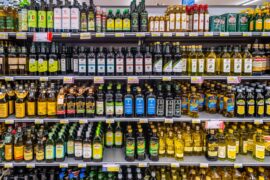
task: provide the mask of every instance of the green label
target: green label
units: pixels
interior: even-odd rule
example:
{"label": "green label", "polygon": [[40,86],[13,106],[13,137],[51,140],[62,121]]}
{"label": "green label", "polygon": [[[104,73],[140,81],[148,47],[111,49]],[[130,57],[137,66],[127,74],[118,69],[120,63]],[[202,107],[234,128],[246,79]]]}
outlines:
{"label": "green label", "polygon": [[29,72],[37,72],[38,70],[38,61],[35,59],[30,59],[29,62]]}
{"label": "green label", "polygon": [[29,10],[28,13],[28,27],[31,28],[37,28],[37,11],[35,10]]}
{"label": "green label", "polygon": [[0,31],[4,31],[5,27],[5,17],[1,16],[0,17]]}
{"label": "green label", "polygon": [[137,142],[137,154],[140,155],[144,155],[145,153],[145,141],[141,140]]}
{"label": "green label", "polygon": [[53,59],[49,59],[49,72],[57,72],[58,68],[58,61]]}
{"label": "green label", "polygon": [[81,31],[87,31],[87,17],[86,13],[81,13]]}
{"label": "green label", "polygon": [[158,155],[158,152],[159,146],[157,141],[152,140],[151,142],[150,140],[150,144],[149,153],[152,155]]}
{"label": "green label", "polygon": [[43,59],[39,59],[38,62],[38,71],[41,72],[47,72],[48,70],[48,62],[47,61]]}
{"label": "green label", "polygon": [[47,11],[47,28],[53,28],[53,11]]}
{"label": "green label", "polygon": [[38,27],[41,28],[46,28],[46,19],[47,21],[46,15],[46,11],[38,11]]}
{"label": "green label", "polygon": [[134,156],[135,154],[135,145],[133,141],[127,141],[126,144],[126,156]]}
{"label": "green label", "polygon": [[90,31],[94,31],[95,29],[95,23],[94,12],[90,11],[88,17],[88,30]]}
{"label": "green label", "polygon": [[6,29],[9,30],[13,30],[14,28],[14,21],[13,17],[9,16],[7,16],[6,19]]}

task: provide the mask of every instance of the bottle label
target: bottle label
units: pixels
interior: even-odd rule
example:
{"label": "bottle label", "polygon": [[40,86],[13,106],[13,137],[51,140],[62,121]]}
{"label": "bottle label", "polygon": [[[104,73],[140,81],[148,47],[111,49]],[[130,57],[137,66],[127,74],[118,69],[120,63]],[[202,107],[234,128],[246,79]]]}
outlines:
{"label": "bottle label", "polygon": [[57,144],[56,147],[56,158],[60,158],[58,159],[63,158],[64,158],[64,149],[63,145],[59,144]]}
{"label": "bottle label", "polygon": [[58,61],[53,59],[49,59],[49,72],[57,72],[58,70]]}
{"label": "bottle label", "polygon": [[28,27],[31,28],[37,28],[37,11],[35,10],[28,10]]}
{"label": "bottle label", "polygon": [[98,66],[98,73],[105,73],[105,59],[104,58],[100,58],[97,60]]}
{"label": "bottle label", "polygon": [[82,58],[84,59],[79,59],[78,62],[79,62],[78,69],[79,73],[86,73],[86,59]]}
{"label": "bottle label", "polygon": [[199,18],[198,13],[195,13],[193,16],[193,29],[194,31],[198,31],[199,29]]}
{"label": "bottle label", "polygon": [[256,22],[256,26],[255,24],[256,29],[254,30],[261,31],[262,29],[262,23],[263,25],[262,21],[263,23],[262,19],[257,19]]}
{"label": "bottle label", "polygon": [[266,98],[268,99],[265,99],[265,107],[266,105],[265,109],[267,109],[265,111],[266,115],[270,115],[270,98]]}
{"label": "bottle label", "polygon": [[138,97],[137,99],[136,97],[135,105],[136,109],[136,113],[137,115],[141,115],[144,114],[144,99],[142,97]]}
{"label": "bottle label", "polygon": [[110,131],[106,133],[106,138],[105,136],[106,140],[106,145],[109,146],[113,146],[114,142],[113,143],[114,139],[114,135],[113,132]]}
{"label": "bottle label", "polygon": [[36,160],[40,161],[44,160],[44,149],[38,149],[36,152]]}
{"label": "bottle label", "polygon": [[240,115],[245,115],[245,101],[241,99],[236,101],[237,110],[237,114]]}
{"label": "bottle label", "polygon": [[93,148],[93,159],[102,159],[103,155],[103,149],[102,145],[98,143],[94,143]]}
{"label": "bottle label", "polygon": [[215,71],[215,59],[207,59],[207,73],[214,73]]}
{"label": "bottle label", "polygon": [[174,107],[174,100],[167,100],[166,98],[165,103],[165,109],[166,107],[165,113],[167,114],[164,114],[168,117],[169,115],[169,117],[173,116],[174,111],[173,113]]}
{"label": "bottle label", "polygon": [[25,112],[26,106],[25,108],[25,103],[15,103],[15,106],[16,118],[24,118],[25,116]]}
{"label": "bottle label", "polygon": [[77,99],[78,101],[76,103],[76,113],[79,114],[84,114],[85,112],[85,102]]}
{"label": "bottle label", "polygon": [[256,102],[257,108],[257,114],[260,115],[264,115],[264,100],[262,99],[263,100],[259,100]]}
{"label": "bottle label", "polygon": [[182,22],[181,20],[181,26],[183,31],[187,29],[187,24],[186,20],[187,22],[187,17],[186,13],[182,13],[181,16],[182,14],[182,20],[181,18]]}
{"label": "bottle label", "polygon": [[46,160],[53,160],[54,158],[54,146],[52,145],[47,145],[45,148],[46,154],[45,152]]}
{"label": "bottle label", "polygon": [[138,31],[138,13],[132,13],[131,16],[132,30],[132,31],[136,31],[134,32]]}
{"label": "bottle label", "polygon": [[234,146],[228,145],[227,148],[227,153],[228,159],[236,159],[236,146]]}
{"label": "bottle label", "polygon": [[80,21],[79,16],[80,18],[80,13],[78,8],[71,8],[70,12],[71,14],[71,29],[74,30],[79,30],[80,26]]}
{"label": "bottle label", "polygon": [[67,154],[69,155],[73,155],[74,153],[74,141],[73,140],[69,140],[67,143]]}
{"label": "bottle label", "polygon": [[47,28],[51,28],[52,30],[53,26],[53,11],[47,11]]}
{"label": "bottle label", "polygon": [[155,140],[150,139],[150,145],[149,154],[152,156],[158,156],[158,152],[159,146],[158,142]]}
{"label": "bottle label", "polygon": [[110,18],[108,18],[107,21],[107,31],[114,31],[115,27],[114,23],[114,19]]}
{"label": "bottle label", "polygon": [[135,72],[138,73],[142,73],[143,71],[143,59],[141,58],[136,58],[135,61],[135,65],[136,63],[135,68]]}
{"label": "bottle label", "polygon": [[226,157],[226,146],[218,146],[218,158],[225,159]]}
{"label": "bottle label", "polygon": [[82,149],[83,151],[82,143],[80,142],[76,142],[74,143],[75,147],[74,145],[74,151],[75,157],[82,157]]}
{"label": "bottle label", "polygon": [[115,63],[113,58],[108,58],[107,61],[107,73],[114,73],[115,69]]}
{"label": "bottle label", "polygon": [[176,30],[180,30],[181,28],[181,14],[180,13],[176,13],[175,15],[176,19],[175,24],[175,28]]}
{"label": "bottle label", "polygon": [[70,8],[62,8],[62,29],[69,30],[70,30],[71,24],[70,26],[71,20],[70,21],[71,13]]}
{"label": "bottle label", "polygon": [[265,31],[269,31],[270,29],[270,18],[267,18],[267,16],[264,20],[264,29]]}
{"label": "bottle label", "polygon": [[127,58],[126,61],[126,72],[131,73],[133,73],[134,70],[133,69],[134,65],[133,60],[134,62],[133,58]]}
{"label": "bottle label", "polygon": [[164,99],[162,98],[158,98],[157,101],[157,115],[159,116],[163,116],[164,114],[164,112],[165,108],[164,110],[165,104]]}
{"label": "bottle label", "polygon": [[181,61],[182,59],[182,72],[187,72],[187,59],[182,58]]}
{"label": "bottle label", "polygon": [[47,18],[46,15],[46,11],[38,11],[38,27],[41,28],[46,28],[47,22],[46,23]]}
{"label": "bottle label", "polygon": [[24,158],[24,146],[14,146],[14,159],[17,160],[23,160]]}
{"label": "bottle label", "polygon": [[115,31],[122,31],[123,27],[123,20],[120,18],[116,18],[115,21]]}
{"label": "bottle label", "polygon": [[91,144],[85,143],[87,144],[83,144],[83,158],[85,158],[90,159],[92,156],[92,149]]}
{"label": "bottle label", "polygon": [[94,114],[95,112],[95,103],[93,102],[87,102],[86,105],[86,113],[89,114]]}
{"label": "bottle label", "polygon": [[145,154],[145,141],[143,140],[137,140],[137,155],[140,156],[144,156]]}
{"label": "bottle label", "polygon": [[255,147],[255,157],[259,159],[264,160],[265,156],[265,146],[259,145],[256,144]]}
{"label": "bottle label", "polygon": [[252,98],[251,100],[248,100],[247,105],[247,113],[250,115],[254,115],[255,111],[255,102]]}
{"label": "bottle label", "polygon": [[207,153],[209,157],[217,157],[218,155],[218,144],[214,142],[215,143],[208,143],[208,152]]}
{"label": "bottle label", "polygon": [[198,102],[199,104],[198,100],[194,99],[191,99],[190,102],[190,106],[189,111],[193,113],[199,112],[198,111]]}
{"label": "bottle label", "polygon": [[[19,13],[19,31],[28,31],[28,10],[26,9],[21,9]],[[4,27],[4,23],[3,25],[0,21],[0,26]],[[0,20],[1,22],[1,17]]]}
{"label": "bottle label", "polygon": [[95,17],[93,16],[95,16],[93,11],[90,11],[88,15],[88,31],[95,31],[96,27],[95,29]]}
{"label": "bottle label", "polygon": [[182,108],[181,106],[182,110],[183,110],[187,111],[188,109],[188,102],[189,102],[188,98],[184,97],[182,97]]}
{"label": "bottle label", "polygon": [[129,18],[124,18],[123,23],[123,30],[126,31],[130,31],[130,25],[131,23]]}
{"label": "bottle label", "polygon": [[38,115],[47,115],[47,102],[38,102]]}
{"label": "bottle label", "polygon": [[172,60],[168,60],[168,62],[164,64],[163,71],[163,72],[170,73],[172,72]]}
{"label": "bottle label", "polygon": [[121,131],[117,131],[116,133],[115,131],[115,145],[120,146],[122,145],[123,137],[123,135]]}
{"label": "bottle label", "polygon": [[254,57],[252,67],[252,71],[255,72],[262,72],[265,68],[266,60],[267,62],[266,58],[260,57]]}
{"label": "bottle label", "polygon": [[116,61],[116,72],[119,73],[123,73],[124,71],[124,60],[121,58],[117,58]]}
{"label": "bottle label", "polygon": [[124,107],[125,111],[125,114],[128,115],[132,115],[133,113],[133,99],[131,98],[125,98],[124,103],[125,109]]}
{"label": "bottle label", "polygon": [[114,115],[114,102],[106,102],[106,115]]}
{"label": "bottle label", "polygon": [[234,61],[234,73],[241,73],[242,71],[242,59],[236,59],[232,60]]}
{"label": "bottle label", "polygon": [[159,26],[160,28],[160,21],[155,21],[154,24],[154,32],[159,32],[160,30]]}
{"label": "bottle label", "polygon": [[7,118],[9,113],[8,110],[8,103],[7,102],[5,103],[0,103],[0,118]]}
{"label": "bottle label", "polygon": [[199,16],[200,20],[199,21],[199,29],[200,31],[204,30],[204,20],[205,22],[204,17],[204,13],[200,13]]}
{"label": "bottle label", "polygon": [[205,21],[204,29],[207,33],[209,30],[209,14],[205,14],[205,19],[204,17]]}
{"label": "bottle label", "polygon": [[96,71],[95,67],[96,67],[95,63],[96,64],[95,58],[89,58],[88,61],[88,73],[95,73]]}
{"label": "bottle label", "polygon": [[145,72],[147,73],[148,72],[152,72],[152,58],[145,58]]}
{"label": "bottle label", "polygon": [[156,113],[156,99],[154,98],[148,98],[147,105],[147,114],[150,115],[155,115]]}
{"label": "bottle label", "polygon": [[217,105],[217,97],[213,95],[209,95],[208,98],[208,108],[211,109],[216,109]]}
{"label": "bottle label", "polygon": [[77,58],[73,58],[73,72],[76,73],[77,73],[79,68],[78,64],[79,60]]}
{"label": "bottle label", "polygon": [[231,60],[229,59],[223,59],[223,72],[226,73],[230,73],[231,69],[231,66],[230,68],[231,64]]}
{"label": "bottle label", "polygon": [[154,63],[153,71],[156,73],[162,73],[162,62],[163,62],[162,58],[158,58],[160,59],[156,59]]}
{"label": "bottle label", "polygon": [[82,12],[81,13],[80,17],[81,23],[81,28],[80,26],[81,30],[81,31],[86,32],[87,30],[87,17],[86,13]]}
{"label": "bottle label", "polygon": [[205,64],[204,66],[205,59],[198,59],[198,67],[199,65],[198,70],[199,73],[204,73],[204,68]]}
{"label": "bottle label", "polygon": [[198,100],[199,104],[198,103],[199,107],[200,108],[201,108],[202,110],[205,105],[205,95],[202,93],[200,93],[199,96],[199,102]]}
{"label": "bottle label", "polygon": [[233,98],[224,97],[224,101],[226,104],[227,110],[226,108],[227,112],[231,113],[229,112],[234,112],[234,103],[235,103]]}
{"label": "bottle label", "polygon": [[96,104],[96,113],[99,115],[103,115],[104,113],[104,102],[102,101],[97,101]]}
{"label": "bottle label", "polygon": [[160,32],[164,32],[165,30],[165,22],[163,21],[159,21],[159,30]]}
{"label": "bottle label", "polygon": [[244,60],[244,73],[252,73],[252,59],[247,58],[245,59]]}
{"label": "bottle label", "polygon": [[59,30],[63,29],[62,28],[62,13],[61,8],[54,8],[54,14],[53,12],[54,18],[54,22],[53,20],[54,24],[54,29]]}
{"label": "bottle label", "polygon": [[75,114],[75,102],[74,102],[70,101],[72,102],[67,102],[67,114]]}
{"label": "bottle label", "polygon": [[243,150],[243,153],[247,153],[248,149],[248,141],[243,141],[243,148],[242,146]]}
{"label": "bottle label", "polygon": [[123,113],[123,102],[115,102],[115,111],[116,115],[122,115]]}
{"label": "bottle label", "polygon": [[42,73],[43,72],[47,72],[48,70],[48,62],[45,60],[41,58],[39,58],[38,61],[38,72]]}
{"label": "bottle label", "polygon": [[61,72],[66,72],[66,59],[65,58],[61,58],[60,62],[61,64],[60,63],[61,67]]}
{"label": "bottle label", "polygon": [[135,142],[130,140],[127,140],[126,145],[126,156],[130,157],[134,157],[135,155]]}
{"label": "bottle label", "polygon": [[4,147],[5,149],[5,153],[4,151],[5,156],[5,160],[12,160],[13,158],[13,145],[7,144],[6,143]]}
{"label": "bottle label", "polygon": [[54,102],[47,102],[48,115],[51,116],[57,115],[56,114],[56,108],[57,104],[56,101]]}
{"label": "bottle label", "polygon": [[31,59],[33,58],[29,59],[29,72],[33,73],[38,71],[38,61],[35,59]]}
{"label": "bottle label", "polygon": [[197,71],[197,59],[191,59],[191,71],[192,73],[196,73]]}
{"label": "bottle label", "polygon": [[170,27],[170,31],[174,31],[175,29],[175,15],[176,14],[172,13],[168,16],[170,17],[170,21],[168,22],[170,22],[170,26],[168,27]]}
{"label": "bottle label", "polygon": [[175,60],[172,66],[174,74],[175,73],[181,73],[182,71],[182,61],[180,58],[179,60]]}
{"label": "bottle label", "polygon": [[175,109],[174,107],[174,116],[176,117],[180,117],[181,115],[181,100],[179,99],[180,100],[175,100],[174,105]]}

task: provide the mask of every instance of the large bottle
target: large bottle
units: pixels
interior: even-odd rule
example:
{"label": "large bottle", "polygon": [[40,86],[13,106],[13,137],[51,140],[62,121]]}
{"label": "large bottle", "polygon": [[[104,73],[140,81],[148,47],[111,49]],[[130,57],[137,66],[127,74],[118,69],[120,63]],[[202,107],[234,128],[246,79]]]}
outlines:
{"label": "large bottle", "polygon": [[36,2],[33,0],[31,0],[31,3],[29,7],[28,8],[28,31],[31,32],[35,32],[37,30],[37,26],[38,18],[37,13]]}
{"label": "large bottle", "polygon": [[86,3],[84,1],[80,12],[80,32],[87,32],[88,28],[87,24],[87,20],[88,8]]}
{"label": "large bottle", "polygon": [[131,32],[138,32],[139,30],[139,16],[138,11],[136,7],[136,0],[133,0],[131,3],[130,7],[131,11]]}
{"label": "large bottle", "polygon": [[49,75],[57,75],[58,73],[59,66],[58,61],[58,56],[56,54],[56,47],[55,43],[52,43],[51,48],[51,52],[49,56],[48,67]]}
{"label": "large bottle", "polygon": [[38,31],[41,32],[46,32],[47,30],[47,17],[46,4],[44,0],[41,0],[41,1],[38,11]]}
{"label": "large bottle", "polygon": [[70,24],[71,32],[75,32],[75,33],[79,31],[80,27],[80,15],[79,4],[77,0],[74,0],[73,5],[70,9]]}
{"label": "large bottle", "polygon": [[65,5],[62,6],[62,12],[61,10],[62,17],[61,15],[62,19],[62,31],[65,32],[70,32],[71,28],[71,13],[70,2],[67,0],[65,0]]}
{"label": "large bottle", "polygon": [[50,0],[49,3],[49,4],[47,8],[47,30],[48,32],[52,32],[54,28],[54,9],[53,0]]}
{"label": "large bottle", "polygon": [[96,25],[95,21],[96,23],[95,16],[95,6],[93,2],[93,0],[90,0],[90,5],[88,11],[88,24],[87,22],[88,26],[88,32],[94,32],[96,29]]}
{"label": "large bottle", "polygon": [[53,15],[53,24],[54,32],[61,32],[62,28],[62,14],[61,3],[62,5],[61,1],[57,0],[57,3],[55,7],[54,6]]}
{"label": "large bottle", "polygon": [[18,27],[20,32],[27,32],[28,30],[28,11],[27,7],[29,6],[29,2],[26,0],[24,0],[20,2],[20,8],[18,12]]}
{"label": "large bottle", "polygon": [[141,1],[141,5],[140,20],[140,32],[147,32],[148,28],[148,12],[146,11],[145,4],[145,0],[143,0]]}
{"label": "large bottle", "polygon": [[172,58],[169,44],[166,44],[165,47],[164,61],[163,68],[163,74],[166,75],[171,75],[173,70],[172,63]]}
{"label": "large bottle", "polygon": [[163,57],[161,53],[161,46],[159,42],[157,42],[155,46],[154,58],[153,63],[153,74],[158,75],[162,75],[163,61]]}

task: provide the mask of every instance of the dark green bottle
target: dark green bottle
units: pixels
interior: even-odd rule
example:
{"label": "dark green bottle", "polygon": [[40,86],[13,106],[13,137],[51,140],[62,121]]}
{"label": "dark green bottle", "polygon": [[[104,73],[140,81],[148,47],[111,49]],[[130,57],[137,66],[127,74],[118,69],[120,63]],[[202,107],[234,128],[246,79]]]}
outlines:
{"label": "dark green bottle", "polygon": [[38,31],[41,32],[46,32],[47,30],[47,11],[46,4],[44,0],[41,0],[40,7],[39,5],[38,12]]}
{"label": "dark green bottle", "polygon": [[142,0],[141,3],[141,7],[140,11],[141,9],[140,16],[140,31],[143,32],[147,32],[148,30],[148,12],[146,11],[145,4],[145,0]]}

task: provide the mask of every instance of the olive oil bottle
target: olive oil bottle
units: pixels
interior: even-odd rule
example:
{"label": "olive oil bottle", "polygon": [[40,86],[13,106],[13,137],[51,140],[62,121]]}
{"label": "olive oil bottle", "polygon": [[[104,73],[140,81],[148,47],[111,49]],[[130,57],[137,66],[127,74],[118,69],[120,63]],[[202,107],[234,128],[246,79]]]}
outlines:
{"label": "olive oil bottle", "polygon": [[211,47],[209,54],[206,57],[206,75],[215,75],[216,73],[216,66],[217,62],[216,64],[217,57],[214,51],[214,47]]}
{"label": "olive oil bottle", "polygon": [[24,118],[26,115],[26,101],[25,99],[28,93],[27,92],[23,90],[23,86],[21,85],[20,84],[18,91],[16,93],[15,110],[15,117],[18,118]]}
{"label": "olive oil bottle", "polygon": [[244,53],[243,56],[243,75],[247,76],[251,76],[252,74],[252,69],[253,59],[252,55],[249,51],[248,47],[245,47]]}
{"label": "olive oil bottle", "polygon": [[224,106],[223,115],[226,117],[234,117],[235,113],[234,114],[235,110],[235,96],[233,92],[232,91],[232,87],[230,86],[227,87],[227,92],[224,97]]}
{"label": "olive oil bottle", "polygon": [[243,63],[242,60],[242,56],[240,52],[239,51],[239,47],[235,47],[234,50],[234,51],[231,57],[232,59],[232,72],[230,72],[234,75],[236,75],[240,76],[242,73],[242,67]]}
{"label": "olive oil bottle", "polygon": [[235,103],[236,107],[235,107],[236,109],[236,116],[239,117],[244,118],[246,113],[246,99],[243,93],[242,89],[238,89],[237,91],[237,95],[235,101],[236,101],[236,105]]}
{"label": "olive oil bottle", "polygon": [[255,106],[255,116],[258,117],[264,117],[265,108],[264,103],[265,105],[265,100],[261,89],[256,89],[256,93]]}
{"label": "olive oil bottle", "polygon": [[196,125],[195,130],[192,134],[193,144],[193,151],[194,153],[192,154],[197,155],[202,155],[203,151],[203,134],[200,129],[200,126],[198,125]]}
{"label": "olive oil bottle", "polygon": [[251,89],[247,89],[246,92],[247,93],[246,98],[246,116],[249,117],[254,117],[255,115],[255,105],[254,94],[253,94]]}
{"label": "olive oil bottle", "polygon": [[210,89],[207,93],[206,96],[206,100],[207,112],[213,114],[215,114],[217,111],[217,91],[215,89],[215,84],[211,84],[211,88]]}
{"label": "olive oil bottle", "polygon": [[235,138],[233,133],[233,129],[229,129],[227,137],[227,142],[226,140],[227,148],[227,159],[231,161],[235,161],[236,159],[236,138]]}
{"label": "olive oil bottle", "polygon": [[198,69],[197,67],[198,63],[196,51],[195,46],[194,44],[191,49],[191,51],[189,55],[188,56],[188,75],[195,76],[197,75],[197,69]]}
{"label": "olive oil bottle", "polygon": [[209,134],[206,137],[206,156],[207,160],[212,161],[217,161],[218,159],[218,140],[215,134],[215,130],[213,129],[211,129]]}
{"label": "olive oil bottle", "polygon": [[175,152],[174,149],[175,151],[174,142],[174,138],[173,133],[174,132],[170,131],[169,130],[168,135],[166,138],[166,147],[167,147],[166,149],[166,153],[167,157],[174,157]]}
{"label": "olive oil bottle", "polygon": [[222,56],[221,57],[221,75],[230,75],[231,71],[231,57],[229,52],[228,54],[227,47],[224,47]]}
{"label": "olive oil bottle", "polygon": [[36,95],[36,91],[33,82],[30,87],[29,94],[27,98],[27,103],[26,101],[27,109],[27,116],[30,117],[35,117],[37,114],[36,110],[37,111]]}
{"label": "olive oil bottle", "polygon": [[51,87],[48,93],[47,104],[47,111],[48,117],[56,117],[57,109],[57,100],[54,87],[54,84],[51,84]]}
{"label": "olive oil bottle", "polygon": [[2,85],[0,92],[0,118],[7,118],[9,114],[9,106],[6,96],[7,96],[6,93],[6,89],[4,85]]}
{"label": "olive oil bottle", "polygon": [[199,104],[199,98],[196,93],[196,89],[194,86],[191,91],[191,94],[189,98],[189,102],[188,107],[189,105],[189,116],[190,116],[194,118],[198,118],[199,116],[199,112],[198,108]]}
{"label": "olive oil bottle", "polygon": [[184,142],[182,136],[183,135],[179,132],[178,131],[176,138],[174,140],[175,151],[174,149],[175,153],[175,159],[178,160],[183,160],[184,156]]}
{"label": "olive oil bottle", "polygon": [[38,98],[37,109],[38,109],[37,112],[39,117],[43,117],[43,118],[47,116],[48,112],[47,111],[47,105],[48,101],[46,95],[46,91],[44,87],[43,88],[40,93]]}
{"label": "olive oil bottle", "polygon": [[218,142],[218,159],[221,160],[225,160],[227,156],[227,147],[226,138],[224,134],[224,130],[223,129],[219,129],[219,132],[217,136]]}
{"label": "olive oil bottle", "polygon": [[256,160],[260,161],[264,161],[265,157],[265,143],[263,137],[262,131],[261,129],[257,129],[256,134],[254,136],[254,146],[253,155]]}
{"label": "olive oil bottle", "polygon": [[205,71],[205,56],[203,52],[202,51],[202,46],[200,45],[198,46],[196,46],[198,65],[198,75],[200,76],[204,75]]}

